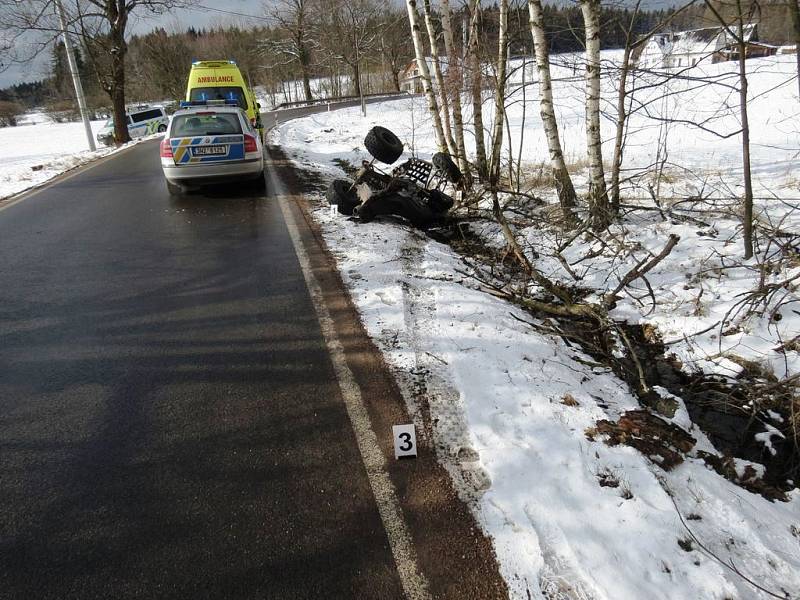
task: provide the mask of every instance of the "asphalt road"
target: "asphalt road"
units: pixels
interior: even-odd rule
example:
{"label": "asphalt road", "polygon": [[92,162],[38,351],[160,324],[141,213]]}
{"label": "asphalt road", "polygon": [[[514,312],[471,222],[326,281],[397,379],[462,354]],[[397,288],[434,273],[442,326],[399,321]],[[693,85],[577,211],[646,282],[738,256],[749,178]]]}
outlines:
{"label": "asphalt road", "polygon": [[[391,426],[410,421],[398,384],[367,334],[309,211],[307,192],[321,184],[314,173],[303,172],[276,147],[269,147],[268,193],[222,186],[179,197],[168,196],[160,169],[157,142],[145,142],[0,206],[0,600],[185,599],[402,598],[404,588],[417,597],[420,582],[429,597],[453,600],[508,597],[491,545],[423,436],[414,461],[393,461]],[[384,465],[367,476],[341,388],[358,395]],[[370,485],[382,477],[391,489],[378,486],[384,518],[389,504],[402,523],[407,546],[398,545],[398,524],[389,525],[396,561]],[[327,109],[318,105],[264,114],[266,126]],[[324,335],[313,303],[322,303],[330,321]],[[338,348],[335,368],[325,340],[334,335]],[[314,280],[315,300],[310,297],[302,269]],[[408,564],[423,577],[410,584]],[[345,363],[350,381],[336,380]]]}
{"label": "asphalt road", "polygon": [[61,181],[0,212],[0,599],[244,598],[401,598],[399,579],[319,327],[279,206],[268,198],[224,188],[181,198],[168,197],[158,163],[157,144],[149,141]]}

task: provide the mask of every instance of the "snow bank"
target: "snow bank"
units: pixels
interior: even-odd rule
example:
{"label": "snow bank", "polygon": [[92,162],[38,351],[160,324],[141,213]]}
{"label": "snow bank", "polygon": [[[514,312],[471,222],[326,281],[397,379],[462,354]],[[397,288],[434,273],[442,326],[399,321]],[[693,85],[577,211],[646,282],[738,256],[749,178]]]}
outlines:
{"label": "snow bank", "polygon": [[[89,151],[83,123],[54,123],[42,113],[32,113],[24,117],[19,126],[0,128],[0,199],[8,197],[40,184],[68,170],[114,152],[118,148],[99,146],[95,152]],[[93,136],[101,129],[105,120],[91,121]]]}
{"label": "snow bank", "polygon": [[[369,332],[409,390],[424,376],[429,418],[422,420],[423,407],[409,393],[410,408],[421,431],[425,420],[434,424],[430,440],[483,527],[491,536],[513,598],[586,598],[611,600],[765,598],[698,548],[681,522],[681,515],[705,546],[769,588],[800,594],[800,541],[789,529],[798,523],[799,494],[795,491],[789,503],[771,503],[730,483],[693,458],[667,474],[634,449],[588,441],[584,432],[599,419],[616,419],[623,411],[639,407],[626,385],[606,370],[590,367],[592,360],[554,338],[540,335],[524,323],[530,316],[474,288],[460,273],[466,266],[450,249],[402,226],[378,223],[360,224],[332,214],[324,207],[315,212]],[[712,450],[700,430],[691,428],[700,449]]]}
{"label": "snow bank", "polygon": [[[768,501],[721,478],[696,457],[699,451],[714,452],[709,440],[691,422],[681,400],[673,421],[698,440],[687,461],[666,473],[634,449],[589,440],[585,432],[600,419],[614,420],[640,404],[621,380],[561,340],[536,332],[529,315],[476,289],[463,261],[452,250],[402,226],[377,222],[361,224],[331,213],[321,206],[314,212],[367,328],[404,385],[411,413],[493,542],[513,598],[640,600],[745,599],[768,597],[720,562],[729,563],[759,585],[787,597],[800,596],[800,492],[794,490],[786,503]],[[671,232],[679,232],[683,243],[651,276],[651,283],[666,300],[651,311],[626,297],[621,300],[614,316],[657,324],[690,364],[707,366],[719,340],[697,336],[681,347],[680,338],[718,319],[754,281],[746,265],[727,268],[740,253],[735,218],[714,212],[709,227],[675,224],[648,216],[627,220],[627,264],[634,264],[648,250],[658,252]],[[393,129],[412,151],[425,158],[437,150],[423,100],[411,99],[368,107],[367,119],[356,109],[344,109],[286,123],[273,132],[273,139],[307,167],[341,177],[336,161],[358,162],[366,156],[362,138],[376,123]],[[752,61],[751,90],[767,94],[753,102],[754,164],[759,190],[797,191],[797,100],[792,87],[780,83],[789,77],[793,58]],[[738,139],[712,138],[679,124],[665,130],[634,119],[629,163],[645,166],[654,160],[658,139],[665,140],[673,170],[690,169],[693,175],[676,178],[673,193],[682,195],[693,185],[712,182],[705,191],[722,197],[737,192]],[[581,91],[568,65],[560,71],[558,99],[567,155],[577,162],[583,155]],[[523,127],[521,102],[512,106],[509,114],[513,144],[522,144],[524,158],[533,164],[546,158],[534,90],[528,90],[527,119]],[[745,326],[733,342],[737,353],[762,357],[779,338],[800,330],[795,320],[778,328],[760,321]],[[737,127],[718,90],[708,88],[676,108],[686,113],[714,113],[714,127]],[[612,290],[625,267],[602,253],[580,266],[585,286]],[[553,232],[522,231],[532,246],[549,251],[553,246]],[[537,264],[557,277],[566,277],[555,259],[544,258]],[[725,275],[706,280],[704,271],[721,268]],[[796,356],[783,369],[797,372]],[[725,361],[710,361],[712,367],[731,368]],[[709,66],[721,74],[732,65]],[[699,286],[706,288],[697,310]]]}

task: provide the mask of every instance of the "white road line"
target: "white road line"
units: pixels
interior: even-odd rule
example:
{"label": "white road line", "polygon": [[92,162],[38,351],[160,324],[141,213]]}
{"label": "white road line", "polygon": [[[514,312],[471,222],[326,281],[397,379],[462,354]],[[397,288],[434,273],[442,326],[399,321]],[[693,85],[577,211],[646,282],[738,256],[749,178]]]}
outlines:
{"label": "white road line", "polygon": [[294,246],[331,358],[348,414],[357,439],[358,446],[390,545],[405,594],[409,600],[425,600],[431,598],[426,579],[417,568],[416,556],[394,487],[385,468],[385,460],[381,451],[358,385],[346,361],[343,347],[336,334],[334,324],[323,298],[321,289],[315,277],[289,204],[292,200],[284,192],[283,187],[271,173],[270,185],[279,204]]}

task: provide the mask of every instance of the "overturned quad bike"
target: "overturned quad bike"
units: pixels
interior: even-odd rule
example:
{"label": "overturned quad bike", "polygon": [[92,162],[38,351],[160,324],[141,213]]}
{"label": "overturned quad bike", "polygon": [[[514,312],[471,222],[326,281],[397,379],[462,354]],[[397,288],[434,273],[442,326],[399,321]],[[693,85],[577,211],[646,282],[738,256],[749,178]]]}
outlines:
{"label": "overturned quad bike", "polygon": [[373,157],[374,161],[363,161],[354,181],[339,179],[332,182],[327,191],[327,198],[331,205],[337,205],[338,212],[355,217],[362,221],[367,222],[380,215],[396,215],[407,219],[414,226],[423,228],[441,222],[454,203],[453,198],[442,190],[449,181],[457,187],[463,186],[463,174],[447,153],[436,153],[430,162],[412,157],[387,174],[374,166],[375,161],[392,165],[403,153],[403,144],[396,135],[384,127],[376,126],[369,131],[364,142],[366,148]]}

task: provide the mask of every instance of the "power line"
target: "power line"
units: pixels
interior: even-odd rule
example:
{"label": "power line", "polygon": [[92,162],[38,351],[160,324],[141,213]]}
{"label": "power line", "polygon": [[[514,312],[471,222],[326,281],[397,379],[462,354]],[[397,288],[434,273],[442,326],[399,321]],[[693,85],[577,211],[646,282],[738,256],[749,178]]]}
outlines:
{"label": "power line", "polygon": [[270,22],[271,18],[249,14],[223,9],[211,7],[201,4],[197,4],[196,6],[201,9],[207,11],[220,13],[248,18]]}

